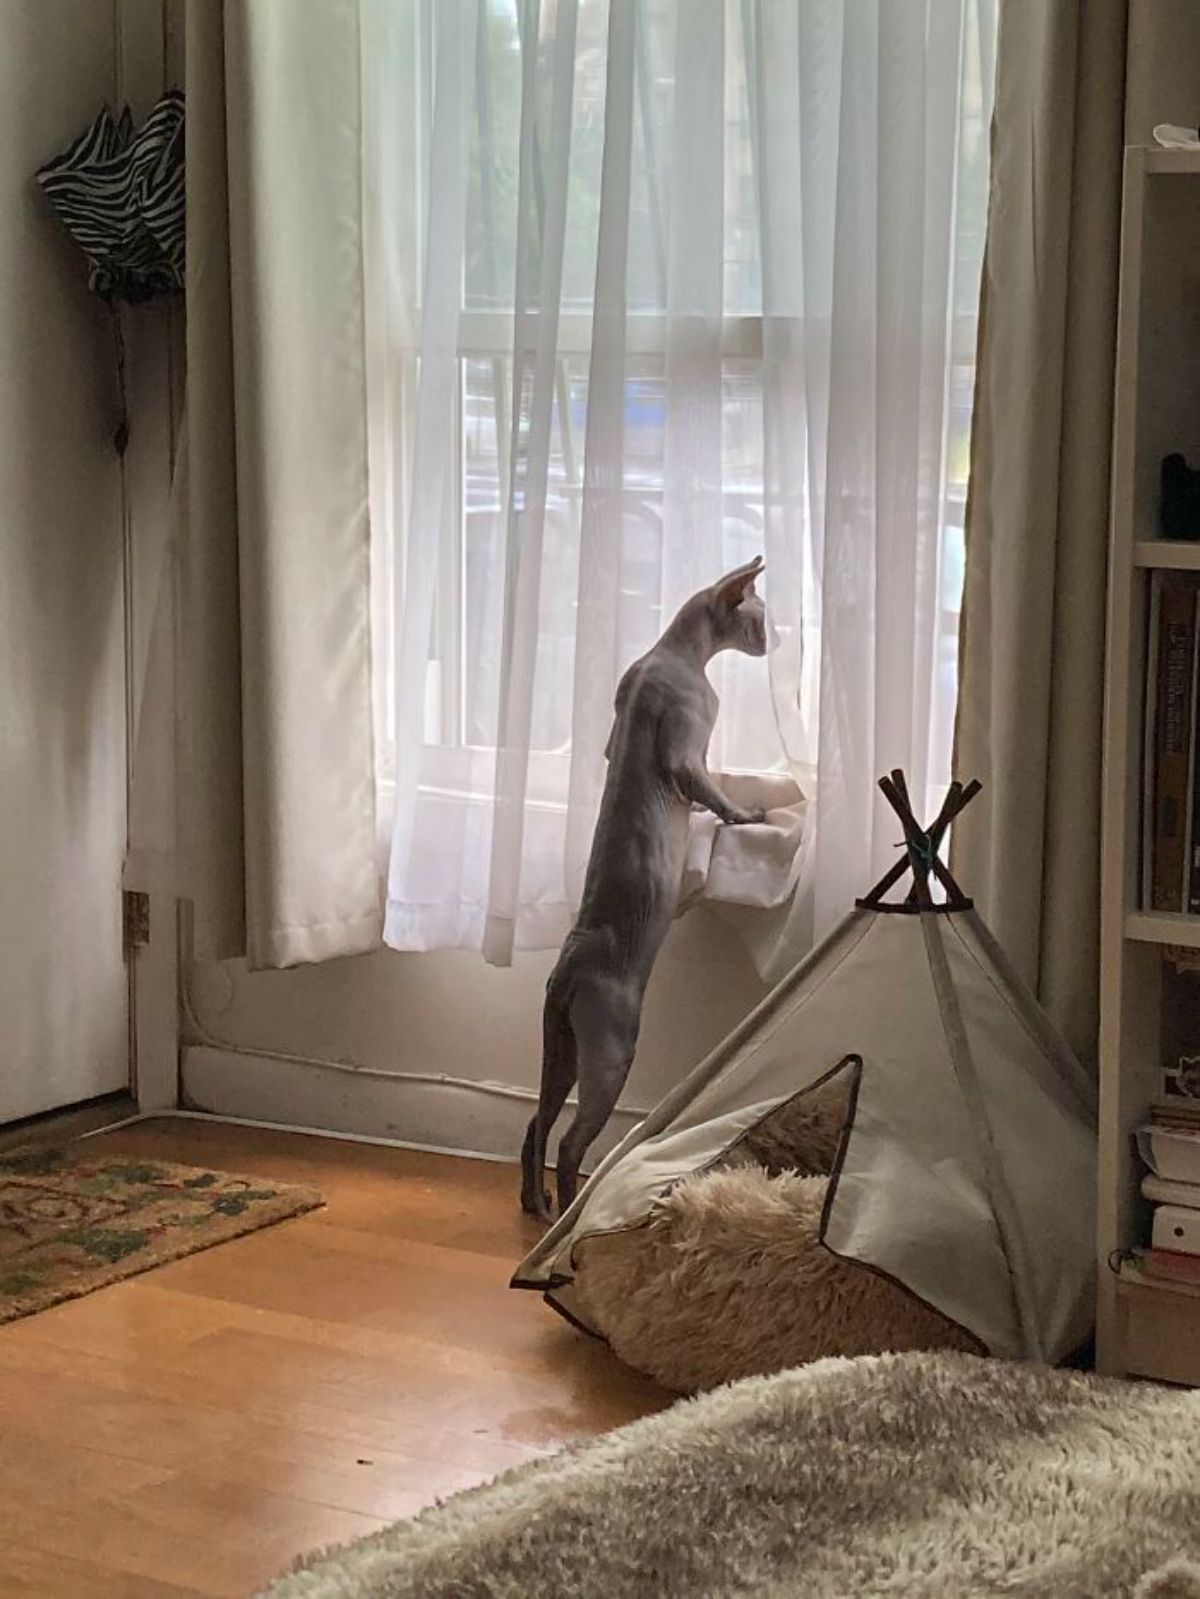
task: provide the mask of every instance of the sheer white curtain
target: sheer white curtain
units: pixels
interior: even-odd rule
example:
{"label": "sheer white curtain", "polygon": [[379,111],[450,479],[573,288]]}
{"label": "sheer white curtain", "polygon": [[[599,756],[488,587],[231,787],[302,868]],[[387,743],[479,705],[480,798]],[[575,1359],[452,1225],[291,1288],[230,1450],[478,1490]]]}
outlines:
{"label": "sheer white curtain", "polygon": [[710,762],[715,770],[792,771],[812,800],[802,873],[776,963],[819,936],[891,858],[894,828],[873,796],[877,773],[899,764],[930,807],[948,776],[954,696],[962,512],[983,223],[995,0],[363,0],[365,191],[379,734],[391,836],[386,940],[403,949],[474,945],[502,964],[516,947],[553,945],[564,935],[583,878],[617,679],[691,591],[761,550],[767,555],[766,596],[782,642],[768,662],[723,657],[712,671],[723,704]]}

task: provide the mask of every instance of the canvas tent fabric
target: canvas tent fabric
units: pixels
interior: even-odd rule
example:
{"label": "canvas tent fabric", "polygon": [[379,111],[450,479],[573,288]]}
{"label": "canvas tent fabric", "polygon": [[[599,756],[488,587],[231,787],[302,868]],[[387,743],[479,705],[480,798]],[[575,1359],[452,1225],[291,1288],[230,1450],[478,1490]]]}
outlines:
{"label": "canvas tent fabric", "polygon": [[[840,1072],[852,1079],[851,1106],[822,1221],[821,1242],[836,1254],[884,1273],[976,1336],[992,1354],[1055,1361],[1077,1350],[1091,1331],[1094,1284],[1095,1099],[1092,1082],[1053,1030],[972,906],[936,857],[948,821],[973,792],[955,785],[942,816],[927,832],[913,823],[901,781],[889,794],[902,812],[913,887],[903,902],[885,899],[901,872],[895,871],[707,1058],[608,1157],[571,1207],[518,1268],[513,1286],[543,1289],[553,1306],[588,1327],[574,1284],[577,1244],[589,1236],[644,1225],[667,1188],[720,1161],[741,1134],[792,1098]],[[929,880],[941,881],[946,899],[935,905]]]}

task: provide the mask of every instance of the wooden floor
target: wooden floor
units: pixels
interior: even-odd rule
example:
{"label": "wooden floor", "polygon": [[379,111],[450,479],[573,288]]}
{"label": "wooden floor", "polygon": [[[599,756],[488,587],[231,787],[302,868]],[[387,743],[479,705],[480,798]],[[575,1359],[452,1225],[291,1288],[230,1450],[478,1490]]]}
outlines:
{"label": "wooden floor", "polygon": [[351,1539],[533,1456],[661,1407],[668,1397],[624,1371],[604,1347],[570,1328],[533,1296],[506,1288],[512,1267],[537,1234],[516,1206],[516,1174],[511,1167],[256,1130],[166,1119],[99,1136],[97,1148],[315,1183],[326,1193],[327,1208],[198,1254],[0,1329],[0,1596],[4,1599],[181,1599],[194,1595],[245,1596],[313,1547]]}

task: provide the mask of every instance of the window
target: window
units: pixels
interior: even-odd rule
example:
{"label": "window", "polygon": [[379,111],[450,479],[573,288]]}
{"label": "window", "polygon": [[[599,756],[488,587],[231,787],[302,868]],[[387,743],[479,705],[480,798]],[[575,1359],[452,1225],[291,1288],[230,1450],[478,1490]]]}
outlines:
{"label": "window", "polygon": [[[762,663],[724,656],[711,669],[723,705],[709,760],[714,770],[791,771],[814,792],[831,712],[856,725],[852,765],[874,774],[877,720],[897,676],[911,675],[906,731],[933,790],[949,773],[977,306],[983,243],[996,0],[961,0],[950,8],[789,4],[789,0],[411,0],[381,97],[388,131],[367,206],[382,214],[380,259],[391,299],[388,352],[375,406],[389,467],[377,510],[380,638],[416,628],[422,662],[419,787],[491,808],[498,803],[496,753],[509,694],[527,696],[522,775],[513,791],[523,807],[594,808],[603,741],[591,689],[610,699],[621,669],[650,646],[691,588],[767,549],[767,597],[785,640],[765,692]],[[454,329],[424,359],[454,366],[433,446],[448,462],[437,527],[408,523],[412,478],[432,468],[412,458],[428,303],[446,283],[419,285],[427,271],[455,273]],[[880,434],[902,459],[899,564],[917,597],[889,599],[865,581],[839,618],[841,563],[866,550],[882,586],[891,554],[873,548],[893,484]],[[580,625],[596,598],[582,556],[590,462],[606,501],[602,537],[617,600],[603,638]],[[865,630],[864,651],[887,650],[877,612],[891,603],[921,612],[902,660],[878,660],[845,708],[836,704],[853,629]],[[417,539],[436,555],[430,615],[413,615],[405,581],[396,618],[393,579]],[[395,761],[396,649],[380,651],[380,749]],[[619,423],[590,448],[598,369],[619,385]],[[525,481],[541,407],[548,440],[544,498]],[[403,162],[421,175],[418,206],[390,203]],[[788,486],[768,484],[772,438],[792,459]],[[552,365],[535,378],[544,317],[553,322]],[[901,185],[886,190],[879,174],[890,159],[904,163]],[[922,101],[909,82],[914,49],[923,52]],[[603,237],[624,244],[616,267],[599,259]],[[618,299],[596,304],[598,271]],[[845,396],[865,396],[861,431]],[[437,208],[455,181],[455,217]],[[912,253],[892,270],[893,239]],[[915,104],[919,123],[890,129]],[[491,849],[490,819],[475,846]]]}

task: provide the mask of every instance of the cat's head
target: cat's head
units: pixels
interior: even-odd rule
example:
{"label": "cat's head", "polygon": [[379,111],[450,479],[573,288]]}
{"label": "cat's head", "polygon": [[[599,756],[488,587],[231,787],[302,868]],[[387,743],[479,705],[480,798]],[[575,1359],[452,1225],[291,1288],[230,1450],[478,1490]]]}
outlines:
{"label": "cat's head", "polygon": [[755,581],[766,565],[761,556],[756,556],[752,561],[725,575],[706,592],[715,649],[734,649],[751,656],[761,657],[767,653],[770,641],[770,631],[763,599],[756,592]]}

